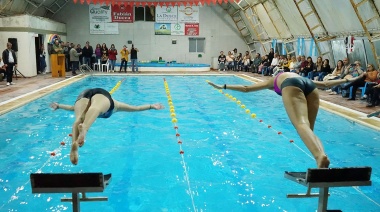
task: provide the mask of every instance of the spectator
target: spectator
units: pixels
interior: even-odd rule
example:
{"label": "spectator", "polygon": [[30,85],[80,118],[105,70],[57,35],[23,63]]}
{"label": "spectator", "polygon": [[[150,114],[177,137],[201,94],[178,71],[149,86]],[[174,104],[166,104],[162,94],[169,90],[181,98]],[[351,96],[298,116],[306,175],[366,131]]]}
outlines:
{"label": "spectator", "polygon": [[0,74],[4,74],[2,75],[0,75],[1,79],[0,81],[3,81],[5,79],[6,75],[6,68],[0,56]]}
{"label": "spectator", "polygon": [[234,58],[233,54],[229,51],[228,52],[228,56],[227,54],[226,59],[227,69],[230,70],[234,70]]}
{"label": "spectator", "polygon": [[[129,55],[129,51],[126,45],[124,45],[122,50],[120,51],[121,57],[121,63],[119,72],[121,72],[123,67],[124,64],[124,70],[126,74],[127,72],[127,66]],[[162,58],[161,59],[162,61]]]}
{"label": "spectator", "polygon": [[55,39],[54,42],[52,50],[52,54],[63,54],[63,49],[61,44],[60,46],[60,41],[57,39]]}
{"label": "spectator", "polygon": [[[370,97],[371,97],[368,105],[365,106],[367,107],[371,107],[378,106],[380,103],[380,97],[379,99],[380,93],[380,83],[377,82],[377,84],[371,88],[369,93]],[[378,78],[380,79],[380,75]]]}
{"label": "spectator", "polygon": [[7,82],[6,86],[13,85],[16,84],[12,82],[13,74],[13,68],[16,67],[17,69],[17,58],[15,53],[12,49],[12,45],[9,41],[7,44],[7,49],[4,50],[2,54],[3,62],[6,69]]}
{"label": "spectator", "polygon": [[238,67],[237,61],[236,61],[239,54],[237,50],[237,48],[234,48],[232,52],[232,53],[234,57],[234,70],[237,70],[237,65]]}
{"label": "spectator", "polygon": [[102,51],[101,62],[102,64],[106,64],[109,58],[109,57],[108,53],[109,55],[108,49],[105,43],[102,44],[101,53]]}
{"label": "spectator", "polygon": [[331,73],[331,68],[329,62],[328,58],[327,60],[326,58],[323,62],[323,64],[318,76],[318,81],[323,81],[324,77],[329,74]]}
{"label": "spectator", "polygon": [[261,74],[266,75],[267,73],[267,69],[270,64],[270,58],[269,60],[268,55],[265,55],[262,59],[261,65],[259,66],[258,73]]}
{"label": "spectator", "polygon": [[102,57],[102,48],[100,44],[98,44],[96,45],[95,54],[96,62],[101,61]]}
{"label": "spectator", "polygon": [[[290,72],[297,73],[297,64],[300,65],[300,62],[299,64],[295,56],[293,56],[292,55],[291,60],[289,64],[289,68]],[[299,69],[299,66],[298,67]]]}
{"label": "spectator", "polygon": [[243,58],[242,53],[239,53],[235,60],[236,65],[237,63],[236,68],[237,68],[236,71],[242,71],[243,62]]}
{"label": "spectator", "polygon": [[79,56],[83,53],[77,53],[77,50],[74,48],[75,46],[72,42],[69,54],[70,58],[70,62],[72,67],[71,70],[72,68],[72,75],[74,76],[78,74],[76,72],[79,68]]}
{"label": "spectator", "polygon": [[279,62],[280,58],[278,54],[276,53],[275,53],[271,63],[269,67],[267,68],[267,72],[263,75],[268,76],[269,76],[273,74],[273,69],[279,65]]}
{"label": "spectator", "polygon": [[115,50],[115,45],[113,44],[111,44],[111,46],[109,50],[108,51],[109,59],[110,67],[110,71],[114,72],[115,70],[115,64],[117,59],[116,56],[118,53],[116,49]]}
{"label": "spectator", "polygon": [[82,50],[83,64],[87,64],[90,68],[92,64],[91,63],[91,59],[94,52],[92,46],[90,46],[90,44],[88,40]]}
{"label": "spectator", "polygon": [[317,59],[316,63],[315,64],[315,69],[314,69],[310,72],[308,74],[308,78],[312,80],[314,80],[315,77],[320,75],[321,73],[322,66],[323,64],[323,60],[321,56],[320,55]]}
{"label": "spectator", "polygon": [[256,55],[253,61],[251,66],[252,72],[253,73],[257,73],[258,71],[258,69],[262,61],[261,56],[259,53],[256,53]]}
{"label": "spectator", "polygon": [[46,74],[46,53],[44,49],[44,45],[42,44],[39,50],[39,66],[40,70],[38,70],[38,74],[42,74],[40,73]]}
{"label": "spectator", "polygon": [[309,73],[315,70],[316,68],[316,67],[311,57],[307,57],[307,61],[306,59],[307,62],[305,66],[303,68],[301,72],[302,74],[302,76],[307,77]]}
{"label": "spectator", "polygon": [[[377,76],[379,72],[375,70],[372,64],[369,64],[367,68],[367,72],[362,73],[360,76],[362,76],[362,77],[350,83],[349,83],[344,86],[341,87],[344,89],[346,89],[352,86],[352,97],[346,100],[355,100],[356,96],[356,92],[359,87],[363,87],[366,83],[367,82],[373,82],[373,83],[377,82]],[[360,66],[360,62],[359,64],[357,60],[355,63]],[[355,69],[358,70],[358,68]]]}
{"label": "spectator", "polygon": [[243,59],[244,71],[247,72],[249,71],[249,67],[251,66],[251,54],[250,56],[249,51],[246,51],[244,56]]}
{"label": "spectator", "polygon": [[136,66],[136,71],[138,74],[138,59],[137,52],[139,52],[139,50],[133,46],[135,45],[133,44],[132,44],[131,50],[130,54],[131,52],[131,61],[132,65],[131,63],[132,72],[135,72],[135,68]]}
{"label": "spectator", "polygon": [[65,54],[65,61],[66,69],[67,73],[71,68],[70,57],[70,51],[72,47],[72,45],[68,42],[66,42],[66,45],[63,41],[62,44],[63,54]]}
{"label": "spectator", "polygon": [[81,53],[79,56],[79,65],[83,64],[83,55],[82,57],[83,54],[82,49],[80,44],[77,44],[76,49],[77,53]]}
{"label": "spectator", "polygon": [[221,70],[225,71],[226,56],[225,56],[223,51],[221,51],[219,56],[218,59],[219,64],[218,65],[218,70],[221,71]]}
{"label": "spectator", "polygon": [[304,70],[307,65],[308,65],[308,61],[307,61],[305,56],[303,54],[301,57],[301,63],[299,73],[299,75],[304,76]]}
{"label": "spectator", "polygon": [[273,59],[275,56],[274,49],[272,48],[271,47],[270,52],[268,55],[268,58],[270,62],[269,64],[271,64]]}

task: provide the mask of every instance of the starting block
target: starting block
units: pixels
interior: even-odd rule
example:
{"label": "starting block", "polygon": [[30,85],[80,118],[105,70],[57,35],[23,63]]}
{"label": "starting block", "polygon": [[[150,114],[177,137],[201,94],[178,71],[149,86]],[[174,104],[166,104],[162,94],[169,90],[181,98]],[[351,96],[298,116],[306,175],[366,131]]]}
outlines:
{"label": "starting block", "polygon": [[[339,210],[327,210],[327,206],[329,193],[328,194],[329,187],[338,187],[361,186],[370,186],[372,183],[370,179],[371,177],[372,167],[348,167],[346,168],[330,168],[314,169],[310,169],[306,172],[285,172],[285,178],[289,179],[307,187],[307,191],[306,194],[288,194],[286,198],[300,198],[319,197],[318,206],[318,212],[335,211],[341,211]],[[311,188],[319,188],[319,193],[311,193]]]}
{"label": "starting block", "polygon": [[[32,193],[72,193],[72,198],[61,198],[61,202],[73,202],[73,212],[80,212],[80,201],[106,201],[109,199],[106,197],[86,197],[86,192],[103,192],[105,188],[109,183],[112,174],[103,175],[102,173],[39,173],[35,173],[30,175],[31,185],[32,189]],[[82,197],[80,197],[79,193],[82,193]]]}

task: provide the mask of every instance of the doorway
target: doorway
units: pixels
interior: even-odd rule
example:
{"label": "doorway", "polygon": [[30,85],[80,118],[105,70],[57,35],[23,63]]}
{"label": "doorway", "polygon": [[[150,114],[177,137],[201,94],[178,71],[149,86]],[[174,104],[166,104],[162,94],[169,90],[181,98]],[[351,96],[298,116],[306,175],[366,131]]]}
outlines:
{"label": "doorway", "polygon": [[35,44],[36,66],[36,74],[39,74],[41,69],[40,66],[40,54],[42,54],[41,50],[40,49],[40,48],[43,44],[43,36],[42,34],[38,34],[37,38],[36,36],[35,39]]}

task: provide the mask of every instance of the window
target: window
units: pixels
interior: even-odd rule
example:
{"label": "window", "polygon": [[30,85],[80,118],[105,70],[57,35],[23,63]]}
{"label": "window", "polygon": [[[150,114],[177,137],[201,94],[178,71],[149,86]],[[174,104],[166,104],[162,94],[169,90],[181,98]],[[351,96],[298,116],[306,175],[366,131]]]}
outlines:
{"label": "window", "polygon": [[135,21],[155,21],[155,7],[151,6],[147,6],[143,7],[135,7]]}
{"label": "window", "polygon": [[204,53],[205,51],[204,52],[205,42],[205,38],[189,38],[189,52],[197,52]]}

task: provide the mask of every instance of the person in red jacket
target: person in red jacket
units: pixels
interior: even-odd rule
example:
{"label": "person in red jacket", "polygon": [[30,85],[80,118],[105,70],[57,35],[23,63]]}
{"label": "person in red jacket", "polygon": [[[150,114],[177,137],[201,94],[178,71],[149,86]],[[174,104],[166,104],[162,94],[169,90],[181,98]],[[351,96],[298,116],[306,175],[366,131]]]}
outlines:
{"label": "person in red jacket", "polygon": [[110,67],[110,71],[114,72],[115,68],[116,58],[117,60],[116,56],[118,53],[116,49],[115,50],[115,45],[113,44],[111,44],[111,46],[109,50],[108,51],[109,61],[110,65],[109,69]]}

